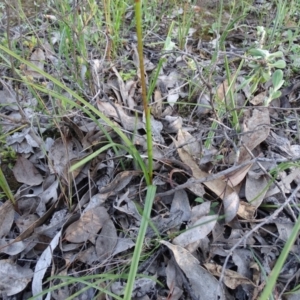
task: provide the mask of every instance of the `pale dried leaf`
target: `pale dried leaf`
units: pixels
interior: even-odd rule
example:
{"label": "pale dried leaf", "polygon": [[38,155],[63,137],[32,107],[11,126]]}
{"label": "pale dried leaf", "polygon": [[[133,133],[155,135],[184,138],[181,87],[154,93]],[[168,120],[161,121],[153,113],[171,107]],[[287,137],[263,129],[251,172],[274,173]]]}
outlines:
{"label": "pale dried leaf", "polygon": [[52,173],[62,176],[63,175],[65,171],[70,165],[70,161],[75,158],[79,158],[80,156],[80,151],[82,150],[80,146],[78,141],[74,139],[70,140],[70,139],[63,141],[62,137],[58,139],[56,139],[49,152],[49,167]]}
{"label": "pale dried leaf", "polygon": [[233,172],[226,176],[227,179],[228,177],[228,184],[232,187],[236,187],[245,177],[250,169],[252,165],[253,164],[249,164]]}
{"label": "pale dried leaf", "polygon": [[90,210],[84,212],[81,216],[79,220],[71,224],[67,229],[65,235],[66,240],[72,243],[80,243],[85,242],[90,239],[90,240],[94,240],[96,235],[103,226],[106,221],[109,220],[109,215],[104,207],[97,207]]}
{"label": "pale dried leaf", "polygon": [[143,122],[139,118],[132,116],[127,115],[124,111],[121,105],[114,103],[113,105],[109,102],[101,101],[97,101],[97,105],[98,109],[108,117],[113,118],[115,121],[120,123],[124,128],[124,129],[132,132],[133,131],[144,128],[144,126]]}
{"label": "pale dried leaf", "polygon": [[99,260],[102,261],[108,258],[112,255],[114,249],[117,243],[118,238],[116,229],[113,222],[110,219],[105,222],[103,226],[100,234],[96,240],[96,242],[95,246],[97,255]]}
{"label": "pale dried leaf", "polygon": [[139,175],[139,172],[135,171],[124,171],[119,173],[115,176],[115,177],[112,182],[111,182],[106,186],[102,188],[101,187],[100,193],[103,194],[107,193],[111,193],[115,194],[115,193],[120,191],[126,187],[131,181],[133,177]]}
{"label": "pale dried leaf", "polygon": [[[30,57],[30,62],[32,63],[38,68],[42,70],[44,70],[45,55],[43,50],[40,48],[36,48],[32,53]],[[28,66],[28,70],[36,71],[29,67]]]}
{"label": "pale dried leaf", "polygon": [[180,223],[183,222],[189,221],[191,216],[191,210],[189,202],[188,196],[185,190],[179,190],[174,193],[174,195],[170,211],[170,214],[177,213],[175,212],[181,211],[182,213],[180,217]]}
{"label": "pale dried leaf", "polygon": [[14,295],[20,292],[25,289],[27,285],[31,280],[33,273],[31,269],[27,267],[22,267],[9,260],[0,260],[0,296],[6,297]]}
{"label": "pale dried leaf", "polygon": [[182,125],[183,121],[181,117],[175,116],[169,116],[167,115],[164,120],[165,120],[164,125],[164,130],[169,133],[177,133],[182,127]]}
{"label": "pale dried leaf", "polygon": [[234,219],[238,211],[240,200],[237,193],[235,192],[225,196],[223,200],[225,216],[225,223],[228,223]]}
{"label": "pale dried leaf", "polygon": [[166,271],[167,285],[169,288],[169,297],[167,297],[171,300],[179,300],[183,293],[182,289],[180,288],[182,285],[182,283],[177,281],[180,281],[180,276],[178,276],[174,262],[174,260],[170,260],[168,263],[168,264],[165,271]]}
{"label": "pale dried leaf", "polygon": [[203,203],[195,206],[192,209],[191,218],[189,224],[193,224],[199,219],[204,216],[208,215],[210,211],[211,202],[209,201],[207,201]]}
{"label": "pale dried leaf", "polygon": [[[183,162],[191,168],[193,175],[194,179],[201,179],[209,176],[209,174],[201,170],[197,165],[197,164],[189,153],[188,153],[183,149],[180,146],[184,144],[186,140],[180,139],[178,141],[174,140],[174,142],[177,148],[178,153],[182,161]],[[217,195],[219,197],[223,199],[225,195],[231,194],[233,191],[226,183],[221,180],[216,179],[218,180],[208,181],[210,182],[205,182],[204,185]],[[185,138],[186,137],[190,136],[187,134],[185,134]],[[182,137],[183,135],[184,134],[179,135]],[[198,185],[200,184],[196,184],[194,185]]]}
{"label": "pale dried leaf", "polygon": [[112,255],[114,256],[115,255],[125,251],[135,246],[135,244],[131,239],[127,238],[118,238],[117,241],[117,243],[115,247]]}
{"label": "pale dried leaf", "polygon": [[[242,136],[242,140],[244,146],[245,144],[250,151],[251,151],[256,147],[262,143],[269,136],[270,130],[270,121],[269,112],[268,108],[262,108],[260,109],[254,109],[250,118],[245,118],[244,125],[244,133]],[[240,155],[239,160],[240,163],[245,162],[246,158],[251,157],[246,148],[242,146]]]}
{"label": "pale dried leaf", "polygon": [[179,98],[179,93],[177,89],[172,89],[174,90],[170,90],[167,98],[167,101],[172,108],[176,103]]}
{"label": "pale dried leaf", "polygon": [[[43,279],[45,274],[53,259],[53,253],[59,242],[59,240],[61,236],[61,231],[59,231],[52,240],[49,245],[44,251],[38,260],[35,267],[34,276],[32,282],[32,292],[33,296],[37,295],[43,291]],[[43,296],[38,296],[34,298],[38,300],[43,300]],[[50,292],[49,292],[46,298],[46,299],[50,299]]]}
{"label": "pale dried leaf", "polygon": [[283,241],[286,242],[289,238],[292,233],[294,226],[295,225],[288,220],[286,220],[283,222],[282,220],[278,220],[274,222],[277,228],[279,234],[279,238]]}
{"label": "pale dried leaf", "polygon": [[[231,289],[236,289],[239,285],[244,284],[250,284],[254,286],[256,285],[252,282],[252,281],[236,272],[228,269],[226,269],[223,281],[224,281],[225,285]],[[220,276],[222,272],[222,266],[212,263],[205,263],[204,265],[207,269],[210,272],[215,276]]]}
{"label": "pale dried leaf", "polygon": [[15,177],[18,182],[24,183],[30,186],[37,185],[41,184],[43,182],[43,178],[42,176],[34,166],[32,162],[31,162],[23,156],[19,156],[13,169],[13,172]]}
{"label": "pale dried leaf", "polygon": [[9,233],[11,227],[14,220],[14,216],[15,212],[12,204],[11,201],[7,200],[5,203],[0,206],[0,238],[4,237],[5,236]]}
{"label": "pale dried leaf", "polygon": [[203,238],[204,238],[211,232],[215,225],[217,221],[218,217],[218,215],[212,215],[208,216],[204,216],[199,219],[193,224],[191,228],[177,236],[173,241],[174,244],[179,245],[182,247],[185,247],[190,244],[198,241]]}
{"label": "pale dried leaf", "polygon": [[12,256],[20,253],[26,249],[26,251],[31,249],[32,248],[36,245],[36,242],[31,238],[29,238],[22,241],[16,242],[14,242],[14,239],[0,239],[0,253],[4,253]]}
{"label": "pale dried leaf", "polygon": [[190,155],[192,156],[199,157],[201,156],[201,149],[200,144],[196,139],[196,138],[192,136],[189,132],[183,130],[179,130],[178,133],[178,139],[177,137],[178,142],[184,141],[183,144],[182,148]]}
{"label": "pale dried leaf", "polygon": [[15,222],[20,232],[22,232],[26,230],[29,227],[35,222],[38,220],[38,216],[34,214],[31,214],[27,215],[23,215],[18,218]]}
{"label": "pale dried leaf", "polygon": [[245,193],[247,201],[252,205],[257,208],[259,207],[265,197],[266,194],[268,190],[268,181],[266,177],[265,176],[261,176],[258,180],[253,177],[248,175],[246,178],[246,182]]}
{"label": "pale dried leaf", "polygon": [[250,204],[243,201],[240,201],[240,202],[237,214],[242,218],[246,220],[250,220],[254,219],[256,211],[256,208]]}
{"label": "pale dried leaf", "polygon": [[189,281],[192,289],[196,297],[200,299],[214,299],[225,300],[225,293],[222,284],[219,284],[218,280],[211,275],[207,270],[203,268],[199,265],[199,261],[190,253],[185,249],[179,246],[170,243],[166,241],[159,241],[163,244],[169,248],[173,253],[176,261],[179,266],[185,274]]}
{"label": "pale dried leaf", "polygon": [[255,105],[259,105],[263,104],[267,96],[267,91],[264,91],[258,94],[249,101],[251,104]]}
{"label": "pale dried leaf", "polygon": [[250,264],[253,259],[253,256],[250,250],[244,249],[237,249],[233,251],[232,257],[233,261],[237,267],[238,268],[237,272],[247,278],[252,278],[250,277],[251,275]]}
{"label": "pale dried leaf", "polygon": [[161,118],[162,113],[162,109],[163,105],[162,102],[162,97],[161,93],[159,89],[156,89],[154,93],[154,102],[151,107],[151,114],[156,118]]}
{"label": "pale dried leaf", "polygon": [[[243,163],[251,158],[251,156],[248,151],[251,151],[263,142],[268,136],[270,132],[270,121],[269,112],[268,108],[262,108],[260,109],[254,109],[250,118],[245,116],[244,125],[244,133],[242,136],[242,143],[238,160],[238,163]],[[251,166],[249,165],[227,175],[228,181],[231,186],[235,186],[239,184],[243,180]]]}

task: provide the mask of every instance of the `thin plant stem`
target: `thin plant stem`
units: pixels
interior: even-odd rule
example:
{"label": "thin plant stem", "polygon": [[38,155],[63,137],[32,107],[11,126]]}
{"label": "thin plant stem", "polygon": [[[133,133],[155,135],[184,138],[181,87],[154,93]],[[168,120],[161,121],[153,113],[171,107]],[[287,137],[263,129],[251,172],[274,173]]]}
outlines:
{"label": "thin plant stem", "polygon": [[147,98],[146,85],[145,76],[145,72],[143,56],[142,21],[142,16],[141,1],[135,0],[135,6],[136,26],[138,45],[139,64],[140,72],[140,78],[142,90],[142,98],[145,116],[146,122],[147,149],[148,155],[148,172],[151,185],[152,184],[153,170],[153,149],[152,140],[151,123],[150,108],[148,104]]}

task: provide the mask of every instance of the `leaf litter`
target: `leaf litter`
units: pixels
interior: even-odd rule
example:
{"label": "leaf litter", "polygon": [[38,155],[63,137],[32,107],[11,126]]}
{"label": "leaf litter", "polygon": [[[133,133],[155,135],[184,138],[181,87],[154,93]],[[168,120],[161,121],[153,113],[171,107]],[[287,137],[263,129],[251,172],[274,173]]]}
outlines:
{"label": "leaf litter", "polygon": [[[298,81],[282,89],[282,97],[269,107],[262,107],[268,92],[268,86],[262,84],[254,96],[244,76],[238,76],[233,87],[226,78],[221,60],[242,45],[230,43],[214,65],[211,56],[218,41],[204,42],[194,38],[195,29],[191,29],[186,52],[177,51],[165,53],[151,45],[152,32],[145,40],[145,74],[148,85],[157,65],[157,55],[164,58],[151,101],[151,126],[153,131],[155,171],[153,181],[158,188],[143,249],[144,256],[137,271],[144,276],[135,279],[133,295],[134,299],[257,299],[265,283],[265,276],[271,273],[279,254],[290,235],[298,216],[299,192],[294,195],[295,186],[299,185],[299,128],[297,111],[293,107],[298,90]],[[112,294],[123,296],[126,284],[122,270],[130,265],[132,252],[141,222],[146,187],[141,172],[128,151],[123,147],[110,151],[109,143],[123,144],[112,129],[100,120],[91,119],[81,111],[61,103],[54,106],[52,95],[38,94],[46,109],[39,108],[25,81],[40,82],[53,91],[53,86],[33,68],[20,65],[25,80],[21,83],[22,97],[18,97],[14,85],[7,77],[9,70],[1,67],[1,127],[6,136],[6,147],[10,147],[17,155],[13,163],[12,172],[20,187],[15,192],[16,205],[2,201],[0,207],[0,296],[4,299],[11,296],[27,299],[32,296],[43,299],[40,293],[50,287],[57,288],[47,292],[46,299],[64,299],[78,293],[87,299],[93,299],[98,289],[107,292],[98,299],[112,299]],[[144,114],[140,99],[139,72],[126,79],[124,72],[138,69],[139,63],[134,39],[129,37],[120,54],[124,62],[112,64],[96,58],[89,61],[92,84],[88,86],[85,74],[88,68],[81,65],[81,78],[86,85],[85,97],[132,140],[146,163],[147,150]],[[73,90],[77,88],[65,69],[60,69],[65,57],[60,57],[59,46],[62,37],[54,31],[49,43],[45,38],[27,57],[32,64],[58,78]],[[277,281],[276,292],[282,294],[298,286],[298,239],[292,249]],[[231,90],[235,93],[237,109],[240,113],[240,132],[230,128],[230,114],[216,115],[216,105],[227,105]],[[90,287],[76,281],[80,276],[112,274],[98,283],[90,277]],[[90,155],[94,156],[73,172],[69,172],[70,167]],[[200,104],[193,111],[179,104],[185,101]],[[208,66],[216,68],[206,77],[199,71]],[[284,209],[276,214],[275,208],[283,205]],[[44,26],[50,26],[46,18]]]}

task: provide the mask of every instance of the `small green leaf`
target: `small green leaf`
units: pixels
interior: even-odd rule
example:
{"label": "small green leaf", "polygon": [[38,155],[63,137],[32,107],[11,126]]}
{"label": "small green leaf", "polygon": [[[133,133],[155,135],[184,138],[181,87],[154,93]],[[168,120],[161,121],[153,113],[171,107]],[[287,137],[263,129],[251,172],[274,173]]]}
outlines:
{"label": "small green leaf", "polygon": [[261,57],[264,58],[269,56],[269,51],[261,49],[250,49],[248,53],[253,56],[257,57]]}
{"label": "small green leaf", "polygon": [[274,90],[278,90],[283,84],[284,83],[283,76],[283,71],[281,70],[277,70],[273,73],[272,77],[272,81],[274,89]]}
{"label": "small green leaf", "polygon": [[278,51],[274,53],[271,53],[269,56],[269,58],[276,58],[283,57],[283,55],[282,51]]}
{"label": "small green leaf", "polygon": [[270,96],[271,100],[278,98],[281,96],[281,91],[274,91]]}
{"label": "small green leaf", "polygon": [[262,73],[263,81],[263,82],[267,82],[270,78],[271,77],[269,72],[264,72]]}
{"label": "small green leaf", "polygon": [[197,197],[195,200],[195,202],[202,203],[204,203],[204,199],[200,197]]}
{"label": "small green leaf", "polygon": [[277,60],[279,61],[274,62],[276,63],[270,64],[271,67],[278,68],[282,69],[286,67],[286,62],[283,60]]}

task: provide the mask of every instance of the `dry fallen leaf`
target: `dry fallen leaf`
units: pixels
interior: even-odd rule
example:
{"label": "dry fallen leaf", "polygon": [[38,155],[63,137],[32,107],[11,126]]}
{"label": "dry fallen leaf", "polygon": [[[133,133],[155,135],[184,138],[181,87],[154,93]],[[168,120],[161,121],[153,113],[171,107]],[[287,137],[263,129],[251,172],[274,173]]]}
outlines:
{"label": "dry fallen leaf", "polygon": [[[268,137],[270,130],[270,121],[269,112],[268,108],[257,109],[252,110],[252,116],[248,117],[245,116],[243,127],[244,134],[242,136],[241,142],[240,153],[238,159],[238,164],[244,163],[249,160],[251,156],[248,151],[251,151],[263,142]],[[250,165],[243,168],[233,172],[226,176],[229,184],[233,187],[237,185],[243,180],[251,166]]]}
{"label": "dry fallen leaf", "polygon": [[185,249],[179,246],[170,243],[166,241],[159,241],[163,244],[169,248],[173,253],[176,261],[178,265],[185,274],[189,281],[192,290],[196,297],[200,299],[213,299],[226,300],[225,293],[222,284],[219,284],[218,280],[210,274],[207,270],[203,268],[199,265],[199,261],[189,252]]}
{"label": "dry fallen leaf", "polygon": [[[179,130],[178,137],[178,141],[174,140],[174,142],[177,148],[178,153],[182,161],[183,162],[190,167],[193,173],[193,178],[198,179],[204,178],[209,176],[209,174],[201,170],[191,155],[181,147],[180,146],[185,144],[187,138],[189,142],[190,141],[191,141],[192,136],[188,133],[186,131],[184,135],[181,131],[183,130]],[[227,185],[226,183],[221,180],[216,179],[218,180],[208,181],[210,182],[206,182],[203,184],[219,197],[223,199],[226,195],[230,194],[233,192],[232,188]],[[203,192],[205,191],[204,190],[201,184],[195,184],[196,187],[202,187]]]}
{"label": "dry fallen leaf", "polygon": [[212,230],[214,227],[217,221],[218,217],[218,215],[212,215],[208,216],[204,216],[198,219],[195,223],[191,224],[190,228],[185,231],[173,239],[173,243],[182,247],[186,247],[188,245],[206,237]]}
{"label": "dry fallen leaf", "polygon": [[65,239],[72,243],[80,243],[85,242],[90,239],[90,240],[94,240],[97,233],[109,219],[109,215],[104,207],[96,207],[90,210],[83,212],[79,220],[71,224],[67,229],[65,233]]}
{"label": "dry fallen leaf", "polygon": [[33,271],[27,266],[22,267],[9,260],[0,260],[0,296],[3,296],[3,299],[8,296],[12,296],[20,292],[25,289],[29,282],[30,282],[33,275]]}
{"label": "dry fallen leaf", "polygon": [[0,238],[4,237],[5,236],[9,233],[11,227],[14,220],[15,211],[11,201],[7,200],[5,203],[0,206]]}
{"label": "dry fallen leaf", "polygon": [[259,207],[265,197],[266,194],[268,190],[268,186],[269,182],[265,176],[261,176],[257,179],[253,177],[248,174],[246,178],[246,183],[245,192],[246,198],[249,203],[257,208]]}
{"label": "dry fallen leaf", "polygon": [[41,184],[43,182],[43,178],[42,176],[34,166],[32,162],[31,162],[26,158],[22,156],[19,156],[17,160],[15,165],[13,169],[13,172],[15,177],[18,182],[24,183],[30,186],[37,185]]}
{"label": "dry fallen leaf", "polygon": [[[224,278],[223,280],[225,285],[231,289],[236,289],[239,285],[244,284],[250,284],[254,286],[256,285],[249,279],[232,270],[226,269],[225,272]],[[222,266],[214,263],[205,263],[204,265],[210,273],[211,273],[215,276],[220,276],[222,272]]]}
{"label": "dry fallen leaf", "polygon": [[230,194],[225,196],[223,200],[224,205],[225,219],[225,223],[228,223],[234,219],[238,211],[240,200],[236,192],[234,192]]}

